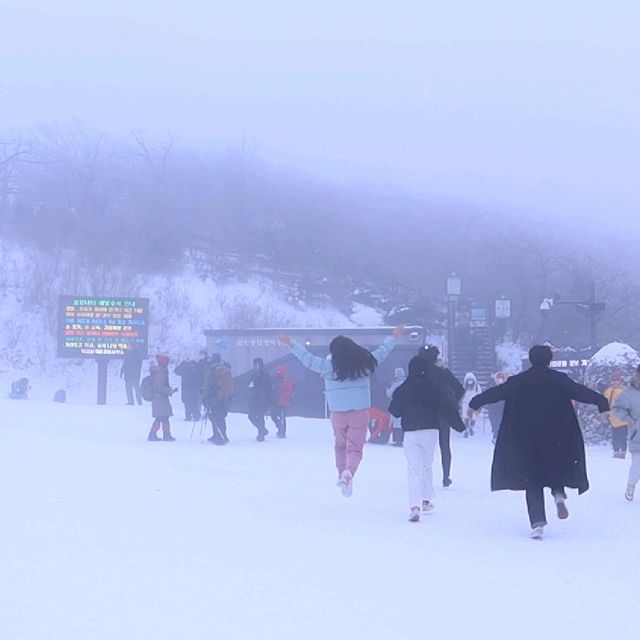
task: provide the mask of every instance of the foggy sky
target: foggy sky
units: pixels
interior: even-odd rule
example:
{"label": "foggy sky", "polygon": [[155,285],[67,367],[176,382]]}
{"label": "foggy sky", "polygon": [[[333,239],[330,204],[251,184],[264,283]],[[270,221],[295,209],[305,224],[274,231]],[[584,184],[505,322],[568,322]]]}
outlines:
{"label": "foggy sky", "polygon": [[637,36],[640,13],[638,2],[553,2],[523,3],[469,0],[454,2],[205,2],[91,1],[0,0],[0,130],[78,118],[93,127],[123,134],[134,129],[162,135],[170,131],[194,145],[221,147],[247,140],[258,149],[259,156],[279,166],[346,183],[357,182],[465,201],[513,212],[543,212],[577,218],[588,215],[607,224],[637,215],[640,192],[640,47]]}

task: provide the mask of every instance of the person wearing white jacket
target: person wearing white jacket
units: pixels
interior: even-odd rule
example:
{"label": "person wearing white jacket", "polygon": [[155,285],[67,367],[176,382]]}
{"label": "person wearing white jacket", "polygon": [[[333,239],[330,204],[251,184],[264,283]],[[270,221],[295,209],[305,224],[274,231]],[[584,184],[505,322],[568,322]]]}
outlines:
{"label": "person wearing white jacket", "polygon": [[475,418],[469,418],[469,404],[472,399],[483,391],[481,386],[478,382],[477,378],[474,373],[468,372],[465,376],[463,384],[465,390],[461,402],[461,414],[464,419],[466,427],[467,427],[463,435],[467,438],[474,435]]}

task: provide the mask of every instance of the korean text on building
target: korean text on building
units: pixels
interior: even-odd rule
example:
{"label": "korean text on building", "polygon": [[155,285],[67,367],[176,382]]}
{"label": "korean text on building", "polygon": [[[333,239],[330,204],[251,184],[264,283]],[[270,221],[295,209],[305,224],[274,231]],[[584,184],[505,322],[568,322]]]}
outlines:
{"label": "korean text on building", "polygon": [[149,300],[142,298],[116,298],[61,296],[59,300],[58,345],[58,356],[70,358],[92,358],[100,356],[121,357],[128,351],[138,349],[146,356],[148,347],[148,318]]}

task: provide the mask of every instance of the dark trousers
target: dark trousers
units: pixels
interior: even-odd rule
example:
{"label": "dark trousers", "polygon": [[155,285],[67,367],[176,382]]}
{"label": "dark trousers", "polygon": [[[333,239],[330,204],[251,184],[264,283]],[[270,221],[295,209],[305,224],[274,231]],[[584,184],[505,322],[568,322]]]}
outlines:
{"label": "dark trousers", "polygon": [[265,417],[266,411],[264,408],[254,407],[250,407],[248,417],[250,421],[257,429],[259,434],[266,434],[265,421]]}
{"label": "dark trousers", "polygon": [[194,397],[188,397],[183,400],[185,408],[185,419],[188,421],[196,421],[200,419],[200,399],[196,396]]}
{"label": "dark trousers", "polygon": [[208,416],[212,424],[213,436],[214,439],[219,437],[228,442],[226,421],[227,411],[226,405],[213,405],[208,411]]}
{"label": "dark trousers", "polygon": [[393,442],[394,446],[401,446],[403,445],[404,437],[404,433],[402,429],[403,428],[395,427],[393,429]]}
{"label": "dark trousers", "polygon": [[276,426],[279,436],[286,436],[286,407],[275,407],[271,416],[273,421]]}
{"label": "dark trousers", "polygon": [[612,443],[614,452],[627,452],[628,425],[623,427],[612,427]]}
{"label": "dark trousers", "polygon": [[127,399],[127,403],[130,405],[134,405],[134,391],[138,406],[142,404],[142,400],[141,396],[139,379],[125,379],[125,387]]}
{"label": "dark trousers", "polygon": [[[532,528],[538,526],[543,526],[547,525],[544,498],[544,487],[535,487],[526,490],[526,500],[529,517]],[[553,496],[560,496],[566,499],[566,494],[563,487],[557,487],[550,490]]]}
{"label": "dark trousers", "polygon": [[443,473],[443,481],[448,480],[450,477],[451,465],[452,457],[450,445],[450,426],[439,428],[439,444],[441,453],[441,457]]}

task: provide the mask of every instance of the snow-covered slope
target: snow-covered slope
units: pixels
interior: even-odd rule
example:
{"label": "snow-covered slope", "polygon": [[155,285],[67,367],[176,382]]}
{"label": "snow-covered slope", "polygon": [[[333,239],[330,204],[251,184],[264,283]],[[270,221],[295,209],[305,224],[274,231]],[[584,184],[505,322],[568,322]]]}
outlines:
{"label": "snow-covered slope", "polygon": [[288,439],[255,443],[255,432],[244,416],[231,416],[229,431],[232,443],[224,449],[189,439],[191,425],[175,421],[176,443],[145,442],[149,408],[100,407],[0,400],[0,494],[3,522],[0,532],[2,563],[0,637],[7,640],[321,640],[333,639],[372,640],[443,638],[454,640],[630,639],[638,636],[635,610],[640,554],[637,537],[640,502],[626,503],[623,497],[628,465],[597,446],[587,452],[592,489],[583,496],[569,492],[570,519],[559,523],[548,500],[549,525],[544,542],[531,542],[523,493],[490,494],[488,482],[492,449],[489,432],[468,440],[453,437],[453,489],[437,491],[436,509],[418,524],[408,524],[405,459],[401,448],[369,445],[356,478],[354,496],[346,501],[336,488],[331,429],[328,421],[291,419]]}
{"label": "snow-covered slope", "polygon": [[[78,265],[75,257],[65,252],[54,256],[0,241],[0,397],[5,395],[12,380],[24,375],[32,380],[32,395],[49,399],[57,388],[66,388],[71,397],[87,399],[94,396],[95,366],[93,362],[59,360],[56,356],[56,325],[57,299],[60,294],[83,295],[136,295],[150,298],[150,354],[166,352],[175,360],[197,353],[204,345],[203,330],[210,328],[268,326],[346,326],[380,318],[373,310],[358,304],[353,319],[333,307],[311,307],[300,301],[286,300],[269,280],[257,277],[220,282],[202,276],[188,263],[178,275],[148,277],[124,273],[116,269],[90,269]],[[110,387],[119,389],[118,362],[110,363]]]}

